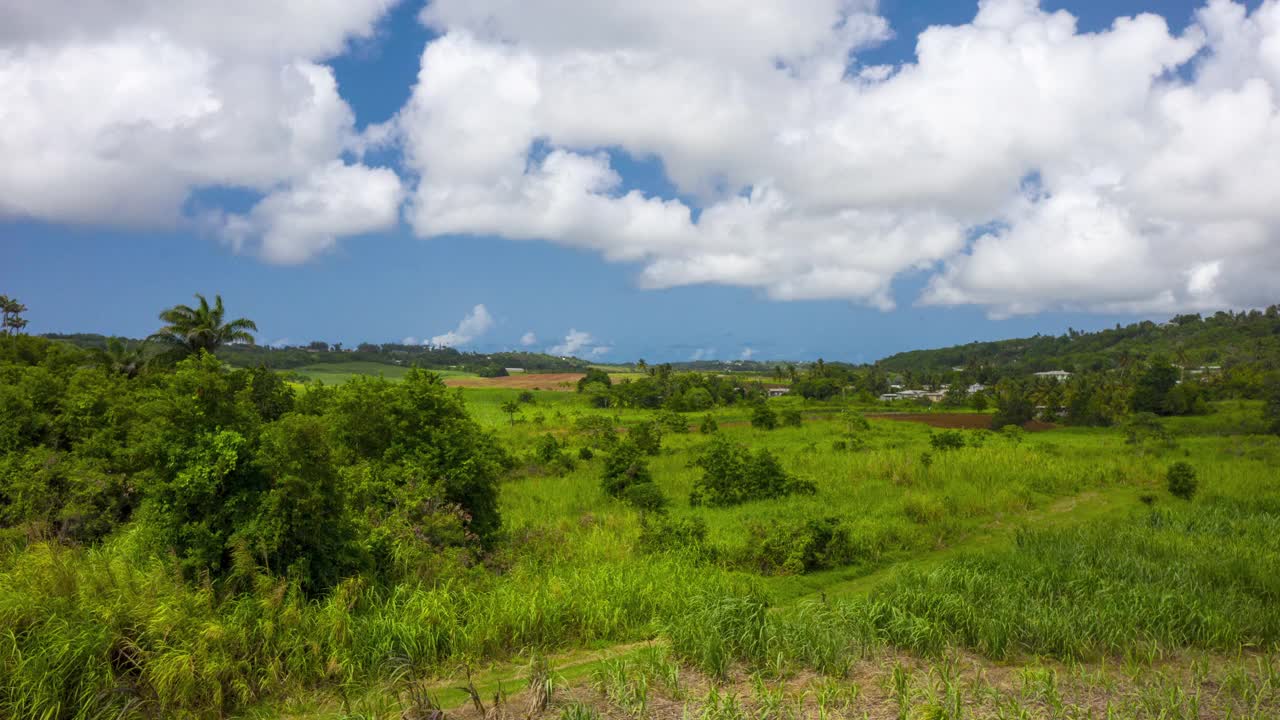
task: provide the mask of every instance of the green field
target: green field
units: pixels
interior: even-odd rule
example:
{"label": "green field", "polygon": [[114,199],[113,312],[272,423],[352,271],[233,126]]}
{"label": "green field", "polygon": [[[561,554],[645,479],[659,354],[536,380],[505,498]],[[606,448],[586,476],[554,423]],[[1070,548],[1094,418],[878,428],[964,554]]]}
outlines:
{"label": "green field", "polygon": [[[383,377],[390,380],[398,380],[403,378],[408,369],[407,367],[373,362],[354,361],[338,363],[318,363],[297,368],[291,371],[311,381],[319,381],[329,384],[341,383],[356,377]],[[432,370],[441,377],[471,377],[475,374],[457,370]]]}
{"label": "green field", "polygon": [[[180,499],[149,505],[86,540],[64,540],[48,528],[84,535],[84,502],[106,502],[94,485],[41,521],[9,522],[0,551],[0,715],[17,718],[166,717],[421,718],[440,706],[449,717],[499,716],[581,718],[1273,718],[1280,712],[1280,441],[1261,432],[1261,402],[1223,401],[1205,416],[1164,419],[1164,435],[1131,441],[1117,428],[1060,428],[1044,432],[941,431],[912,421],[863,420],[851,406],[790,397],[768,401],[780,416],[798,410],[799,426],[753,428],[754,406],[742,403],[689,414],[594,406],[582,393],[445,388],[428,376],[346,365],[302,369],[324,383],[296,396],[210,361],[130,383],[71,369],[10,374],[33,399],[66,375],[50,431],[74,439],[76,470],[93,478],[149,447],[101,455],[112,439],[89,431],[103,416],[160,436],[214,443],[165,452],[174,464],[217,451],[224,460],[173,474],[162,466],[138,476],[188,494],[235,457],[227,427],[261,433],[258,467],[283,474],[301,503],[289,522],[303,528],[316,512],[340,517],[307,536],[265,513],[231,537],[228,563],[191,570],[157,540]],[[468,444],[488,442],[506,457],[495,489],[499,525],[484,546],[459,534],[458,515],[431,497],[392,495],[421,478],[442,488],[471,472]],[[782,495],[723,506],[691,499],[708,488],[713,444],[768,452],[790,482]],[[290,531],[289,542],[324,548],[341,532],[363,533],[362,548],[377,563],[319,588],[304,584],[323,558],[281,569],[290,547],[270,540]],[[662,428],[660,444],[622,474],[649,478],[665,510],[642,510],[631,494],[607,495],[602,480],[623,448],[642,441],[652,420]],[[5,459],[16,508],[24,472],[58,492],[46,449]],[[1192,466],[1199,488],[1188,499],[1171,495],[1166,478],[1176,462]],[[171,542],[201,549],[190,538],[214,522],[195,512]],[[319,482],[348,488],[349,507],[325,506]],[[408,441],[427,443],[411,463],[390,464]],[[276,489],[260,514],[294,502]],[[115,408],[109,393],[133,398]]]}

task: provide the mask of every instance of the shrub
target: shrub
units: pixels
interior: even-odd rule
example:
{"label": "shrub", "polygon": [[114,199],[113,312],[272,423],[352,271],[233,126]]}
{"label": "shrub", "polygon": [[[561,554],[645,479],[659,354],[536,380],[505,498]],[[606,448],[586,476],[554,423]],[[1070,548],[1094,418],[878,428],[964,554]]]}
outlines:
{"label": "shrub", "polygon": [[531,390],[525,390],[520,392],[517,398],[517,402],[524,404],[536,404],[536,398],[534,394]]}
{"label": "shrub", "polygon": [[630,484],[622,493],[622,499],[635,508],[645,511],[664,513],[668,502],[667,498],[653,481]]}
{"label": "shrub", "polygon": [[655,421],[645,421],[634,427],[628,435],[631,440],[640,451],[647,455],[657,455],[661,452],[662,431]]}
{"label": "shrub", "polygon": [[1121,424],[1121,429],[1126,438],[1126,442],[1131,445],[1142,445],[1149,442],[1165,446],[1173,445],[1172,436],[1154,413],[1144,412],[1130,414]]}
{"label": "shrub", "polygon": [[1174,496],[1189,501],[1195,494],[1198,488],[1197,473],[1194,467],[1185,461],[1179,461],[1174,463],[1168,468],[1166,476],[1168,490]]}
{"label": "shrub", "polygon": [[1006,425],[999,428],[1000,434],[1015,445],[1019,445],[1025,440],[1026,432],[1021,426],[1015,425]]}
{"label": "shrub", "polygon": [[792,408],[782,411],[780,418],[781,425],[787,427],[801,427],[803,424],[803,419],[799,410]]}
{"label": "shrub", "polygon": [[712,434],[718,432],[718,423],[712,415],[707,414],[700,423],[699,428],[699,432],[703,434]]}
{"label": "shrub", "polygon": [[766,430],[772,430],[776,428],[778,424],[777,416],[769,406],[764,402],[760,402],[754,407],[751,419],[751,424],[754,428]]}
{"label": "shrub", "polygon": [[942,452],[964,448],[966,444],[965,437],[963,433],[957,430],[946,430],[942,432],[930,434],[930,442],[933,449]]}
{"label": "shrub", "polygon": [[690,499],[692,505],[706,504],[717,507],[735,505],[754,500],[777,498],[792,494],[813,494],[817,489],[812,483],[794,478],[785,472],[776,458],[765,448],[752,453],[744,446],[736,444],[722,437],[714,438],[695,464],[703,470],[703,475],[695,483]]}
{"label": "shrub", "polygon": [[638,545],[642,552],[653,553],[692,550],[700,554],[707,554],[710,549],[707,545],[707,526],[705,520],[700,517],[673,519],[664,515],[655,517],[643,517],[641,523],[641,532]]}
{"label": "shrub", "polygon": [[580,448],[578,454],[579,459],[585,461],[589,461],[594,458],[594,454],[593,450],[589,447],[585,447]]}
{"label": "shrub", "polygon": [[564,447],[558,439],[550,433],[544,433],[535,442],[534,456],[535,460],[548,468],[561,474],[573,471],[575,464],[572,457],[565,452]]}
{"label": "shrub", "polygon": [[621,499],[643,510],[662,510],[668,502],[653,481],[643,454],[631,437],[619,444],[605,460],[602,479],[602,487],[606,493],[612,497]]}
{"label": "shrub", "polygon": [[663,431],[679,434],[683,434],[689,431],[687,420],[679,413],[672,410],[664,410],[658,413],[656,421]]}
{"label": "shrub", "polygon": [[575,433],[585,436],[588,446],[600,449],[607,449],[613,447],[617,442],[618,436],[615,423],[611,418],[601,415],[585,415],[577,419],[574,424]]}
{"label": "shrub", "polygon": [[850,408],[845,410],[841,414],[841,419],[847,430],[851,434],[868,431],[871,429],[870,423],[861,412]]}
{"label": "shrub", "polygon": [[741,552],[740,561],[760,573],[797,575],[807,572],[844,566],[853,561],[856,554],[849,530],[841,524],[838,518],[828,517],[787,523],[754,524],[749,529],[750,540]]}

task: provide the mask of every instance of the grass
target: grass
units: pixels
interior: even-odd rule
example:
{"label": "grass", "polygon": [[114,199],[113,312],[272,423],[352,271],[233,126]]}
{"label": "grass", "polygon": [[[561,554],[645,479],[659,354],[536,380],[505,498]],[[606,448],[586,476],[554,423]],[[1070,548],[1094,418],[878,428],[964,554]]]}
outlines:
{"label": "grass", "polygon": [[[95,549],[16,541],[0,550],[0,717],[219,717],[400,717],[420,689],[456,715],[467,716],[463,667],[482,698],[523,692],[530,655],[549,654],[553,717],[924,717],[1273,717],[1280,714],[1280,611],[1280,489],[1275,483],[1280,441],[1252,434],[1251,405],[1225,404],[1217,415],[1171,421],[1175,446],[1132,446],[1114,429],[1061,429],[1013,440],[991,433],[965,433],[969,447],[935,452],[925,425],[874,420],[852,449],[835,449],[847,436],[836,406],[780,401],[804,409],[805,425],[768,432],[751,428],[746,407],[713,411],[728,439],[773,452],[788,471],[816,483],[818,493],[726,508],[690,508],[687,498],[701,471],[693,464],[707,438],[697,433],[668,433],[649,468],[670,503],[670,519],[704,521],[707,547],[642,550],[642,515],[600,491],[601,453],[561,474],[531,459],[535,440],[548,432],[566,442],[573,457],[587,440],[572,430],[578,418],[600,414],[628,427],[654,416],[649,411],[594,410],[576,393],[536,392],[514,421],[501,409],[519,390],[459,389],[476,419],[498,435],[520,461],[500,492],[506,535],[486,567],[461,569],[417,585],[375,589],[352,581],[324,600],[305,600],[286,583],[258,577],[256,592],[227,598],[208,586],[182,584],[167,559],[142,555],[128,532]],[[802,574],[761,575],[755,562],[771,531],[829,517],[844,539],[835,567]],[[1164,491],[1165,468],[1178,459],[1199,469],[1201,492],[1189,503]],[[512,716],[525,712],[519,698],[506,701]]]}

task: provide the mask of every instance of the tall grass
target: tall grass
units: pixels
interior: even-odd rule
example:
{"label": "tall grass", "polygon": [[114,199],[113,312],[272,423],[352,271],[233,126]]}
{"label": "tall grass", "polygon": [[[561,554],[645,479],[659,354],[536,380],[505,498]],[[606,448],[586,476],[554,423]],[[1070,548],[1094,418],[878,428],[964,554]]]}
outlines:
{"label": "tall grass", "polygon": [[91,717],[94,713],[139,708],[164,716],[221,714],[237,706],[317,686],[370,683],[407,666],[426,672],[451,671],[459,664],[508,657],[526,648],[556,649],[599,642],[625,642],[654,636],[658,621],[685,613],[691,588],[710,594],[735,593],[733,581],[673,557],[578,567],[519,568],[487,583],[448,583],[439,587],[374,588],[348,581],[323,601],[308,601],[286,583],[260,578],[256,591],[221,599],[210,587],[185,585],[163,564],[138,565],[116,549],[82,550],[39,544],[17,556],[0,578],[0,717]]}

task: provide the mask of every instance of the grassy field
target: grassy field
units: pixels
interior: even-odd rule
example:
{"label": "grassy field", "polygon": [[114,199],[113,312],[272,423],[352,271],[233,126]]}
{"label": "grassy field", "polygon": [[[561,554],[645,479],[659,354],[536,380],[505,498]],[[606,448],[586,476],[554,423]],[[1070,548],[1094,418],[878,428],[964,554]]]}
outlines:
{"label": "grassy field", "polygon": [[[607,419],[626,436],[655,412],[592,409],[577,392],[535,392],[513,417],[501,407],[521,394],[518,389],[458,388],[473,415],[519,459],[500,490],[503,538],[485,565],[390,589],[347,583],[325,599],[305,600],[280,589],[235,599],[179,582],[163,559],[141,557],[128,533],[97,549],[39,545],[0,559],[1,696],[11,717],[93,717],[53,701],[116,666],[138,668],[126,689],[140,698],[129,717],[427,718],[439,706],[449,717],[670,718],[1280,718],[1280,439],[1255,434],[1256,404],[1223,404],[1211,416],[1168,420],[1172,442],[1132,444],[1112,429],[1059,429],[1021,435],[961,430],[963,448],[943,449],[934,442],[938,430],[922,423],[872,419],[866,429],[853,427],[839,404],[807,404],[795,397],[771,402],[802,411],[803,425],[766,431],[752,428],[747,407],[715,409],[718,436],[774,455],[789,474],[812,483],[817,492],[723,507],[691,506],[708,434],[668,431],[647,463],[670,508],[661,520],[606,495],[600,486],[607,451],[581,429],[590,417]],[[1166,491],[1166,472],[1178,460],[1196,468],[1200,491],[1188,501]],[[536,458],[537,442],[551,434],[572,461],[552,466]],[[698,413],[671,424],[695,429],[707,414]],[[705,536],[681,534],[701,522]]]}

